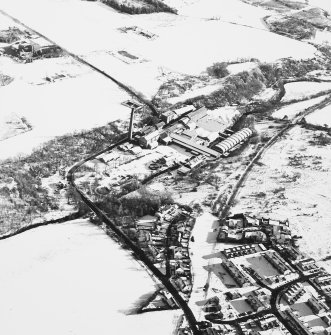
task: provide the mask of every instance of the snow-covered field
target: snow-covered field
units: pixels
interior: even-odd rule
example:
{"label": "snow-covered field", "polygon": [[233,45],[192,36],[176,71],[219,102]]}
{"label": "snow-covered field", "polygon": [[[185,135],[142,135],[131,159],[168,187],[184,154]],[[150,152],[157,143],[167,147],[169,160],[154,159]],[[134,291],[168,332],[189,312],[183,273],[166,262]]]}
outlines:
{"label": "snow-covered field", "polygon": [[[219,61],[231,61],[244,58],[257,58],[263,61],[274,61],[281,58],[290,57],[297,59],[314,57],[316,50],[313,46],[259,29],[229,23],[232,14],[234,21],[246,20],[246,11],[254,12],[255,18],[259,18],[262,13],[260,9],[232,0],[223,1],[223,5],[210,0],[213,8],[218,6],[219,10],[213,15],[222,16],[225,7],[229,9],[224,14],[228,20],[207,20],[202,18],[168,14],[128,15],[119,13],[100,3],[76,0],[57,1],[53,0],[32,0],[27,3],[17,0],[0,0],[0,7],[26,24],[37,30],[68,50],[82,56],[89,61],[146,96],[151,97],[166,79],[163,75],[163,69],[193,75],[199,74],[212,64]],[[120,28],[137,26],[157,36],[153,40],[134,33],[125,33],[118,30]],[[136,62],[123,62],[123,57],[118,58],[118,51],[126,51],[140,59]],[[208,7],[202,1],[196,2],[192,6]],[[61,29],[58,28],[61,21]]]}
{"label": "snow-covered field", "polygon": [[197,318],[203,317],[203,313],[201,313],[201,306],[196,302],[206,299],[206,295],[203,289],[204,285],[207,283],[208,277],[208,272],[205,267],[220,260],[215,255],[214,257],[210,256],[215,252],[217,232],[212,231],[218,227],[218,222],[217,218],[209,213],[204,213],[202,216],[198,217],[192,234],[194,237],[195,242],[190,242],[190,248],[192,265],[193,281],[193,287],[191,297],[189,303],[192,310]]}
{"label": "snow-covered field", "polygon": [[285,84],[285,88],[286,92],[285,96],[283,97],[281,101],[284,102],[288,102],[297,100],[301,100],[309,97],[323,92],[327,92],[331,90],[331,83],[329,82],[313,82],[303,81],[301,82],[296,82]]}
{"label": "snow-covered field", "polygon": [[[254,215],[269,217],[278,220],[289,219],[291,229],[296,234],[304,236],[300,241],[300,246],[303,251],[309,253],[313,257],[319,260],[331,254],[330,242],[331,234],[330,218],[331,214],[330,180],[331,166],[330,145],[320,145],[315,138],[320,132],[308,130],[297,126],[290,131],[283,139],[272,146],[263,157],[260,164],[254,168],[240,192],[236,203],[232,209],[231,213],[250,213]],[[325,263],[331,271],[330,262]]]}
{"label": "snow-covered field", "polygon": [[42,335],[46,333],[50,335],[119,334],[156,334],[168,335],[172,334],[178,311],[173,311],[140,315],[126,315],[143,296],[153,292],[155,283],[132,257],[100,229],[85,220],[76,220],[64,224],[41,227],[0,242],[0,273],[1,295],[0,308],[2,333],[8,335],[27,334]]}
{"label": "snow-covered field", "polygon": [[20,154],[28,154],[35,148],[54,137],[85,129],[91,129],[97,126],[101,126],[118,119],[126,119],[131,111],[120,103],[130,98],[126,92],[118,88],[116,84],[98,74],[90,72],[90,73],[77,77],[45,85],[35,86],[27,84],[22,81],[15,81],[9,85],[1,88],[1,108],[8,113],[14,112],[19,116],[24,116],[33,128],[31,131],[9,139],[0,143],[0,160]]}
{"label": "snow-covered field", "polygon": [[321,126],[325,126],[329,128],[331,127],[331,107],[330,105],[326,107],[316,111],[308,116],[306,117],[306,121],[311,124]]}
{"label": "snow-covered field", "polygon": [[251,26],[262,29],[266,29],[266,28],[262,20],[263,17],[268,15],[268,11],[245,3],[239,0],[164,0],[168,5],[178,10],[178,14],[192,17],[209,18],[216,18],[223,21],[234,22],[238,24]]}
{"label": "snow-covered field", "polygon": [[327,96],[322,96],[316,98],[303,101],[295,103],[281,107],[275,111],[272,115],[273,117],[279,119],[283,119],[286,115],[288,119],[292,119],[302,112],[306,109],[315,105],[323,101],[326,97]]}
{"label": "snow-covered field", "polygon": [[[8,57],[1,56],[0,59],[0,69],[7,75],[19,81],[29,84],[39,85],[47,83],[46,78],[47,76],[51,80],[67,80],[85,74],[92,73],[90,68],[79,63],[71,57],[48,58],[40,60],[36,60],[31,63],[19,63]],[[1,19],[4,16],[0,16]]]}
{"label": "snow-covered field", "polygon": [[309,4],[312,6],[316,6],[321,8],[327,11],[331,14],[331,2],[328,0],[309,0]]}

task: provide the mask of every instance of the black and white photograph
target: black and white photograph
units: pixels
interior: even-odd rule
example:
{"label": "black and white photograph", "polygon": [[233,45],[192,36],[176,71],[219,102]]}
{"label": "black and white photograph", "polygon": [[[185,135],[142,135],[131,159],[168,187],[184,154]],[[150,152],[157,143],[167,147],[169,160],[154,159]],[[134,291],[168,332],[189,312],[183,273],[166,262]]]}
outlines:
{"label": "black and white photograph", "polygon": [[0,335],[331,335],[331,0],[0,0]]}

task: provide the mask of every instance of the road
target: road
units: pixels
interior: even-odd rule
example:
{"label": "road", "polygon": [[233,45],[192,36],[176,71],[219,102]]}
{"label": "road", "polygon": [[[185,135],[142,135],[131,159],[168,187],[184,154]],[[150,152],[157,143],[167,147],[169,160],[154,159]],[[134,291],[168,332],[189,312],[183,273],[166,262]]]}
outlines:
{"label": "road", "polygon": [[[174,299],[185,315],[194,335],[199,335],[200,332],[197,326],[197,322],[193,313],[186,302],[179,293],[166,276],[160,272],[143,252],[109,219],[105,213],[101,210],[81,192],[75,183],[74,175],[78,168],[88,161],[96,157],[102,153],[111,149],[118,145],[126,142],[126,138],[110,147],[87,157],[74,165],[69,171],[67,177],[68,182],[77,192],[80,196],[83,202],[128,246],[138,260],[142,261],[145,265],[172,295]],[[328,100],[322,103],[312,110],[306,111],[304,115],[299,116],[281,130],[263,146],[255,156],[243,174],[235,187],[234,191],[222,211],[221,217],[225,217],[228,212],[230,205],[237,195],[239,189],[243,184],[253,166],[261,157],[268,148],[282,135],[297,124],[302,118],[317,109],[325,106],[331,103],[331,97]],[[120,87],[128,92],[133,96],[144,104],[150,107],[153,112],[156,113],[154,106],[126,86],[104,71],[65,49],[59,45],[65,52],[76,60],[116,83]],[[57,44],[39,32],[34,30],[27,26],[22,22],[1,10],[1,13],[47,40],[56,46]],[[255,314],[256,316],[265,314],[271,311],[271,310],[280,315],[276,307],[277,293],[273,293],[272,297],[274,306],[271,309]],[[221,321],[218,323],[230,324],[234,325],[239,322],[245,321],[253,317],[251,315],[227,321]]]}
{"label": "road", "polygon": [[165,275],[158,270],[152,262],[139,247],[136,246],[114,223],[108,218],[106,214],[84,195],[80,190],[75,183],[75,173],[83,164],[92,159],[93,159],[103,152],[110,150],[121,144],[125,143],[128,139],[125,139],[97,153],[90,155],[74,165],[68,172],[67,177],[68,182],[77,192],[80,196],[82,201],[97,215],[100,220],[105,223],[107,227],[111,229],[119,238],[133,253],[138,260],[143,262],[145,266],[149,269],[156,278],[160,281],[173,297],[177,304],[182,310],[185,315],[194,335],[200,335],[200,334],[195,317],[188,305],[177,290]]}
{"label": "road", "polygon": [[[118,145],[125,143],[128,140],[125,138],[115,144],[85,158],[71,167],[67,175],[67,181],[77,192],[80,196],[83,202],[112,230],[116,233],[116,234],[126,245],[133,253],[136,258],[144,263],[145,265],[172,295],[177,304],[183,311],[194,335],[200,335],[200,334],[195,317],[188,305],[166,276],[161,273],[148,258],[114,223],[94,204],[79,190],[75,183],[74,175],[76,170],[86,162],[111,149]],[[0,11],[3,15],[8,17],[31,31],[36,34],[42,37],[52,44],[59,46],[65,53],[81,63],[114,82],[120,87],[132,95],[143,104],[148,106],[154,114],[157,114],[156,110],[152,104],[122,83],[101,69],[88,62],[77,55],[70,52],[39,32],[26,25],[16,18],[1,10]]]}

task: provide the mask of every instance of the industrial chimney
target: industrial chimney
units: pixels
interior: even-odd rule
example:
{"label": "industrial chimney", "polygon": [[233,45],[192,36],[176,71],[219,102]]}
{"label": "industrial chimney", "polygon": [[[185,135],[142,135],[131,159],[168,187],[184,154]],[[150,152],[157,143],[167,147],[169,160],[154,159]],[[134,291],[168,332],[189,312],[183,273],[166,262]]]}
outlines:
{"label": "industrial chimney", "polygon": [[132,141],[133,135],[132,137],[133,133],[133,126],[134,110],[135,110],[133,106],[131,109],[131,114],[129,128],[129,141]]}

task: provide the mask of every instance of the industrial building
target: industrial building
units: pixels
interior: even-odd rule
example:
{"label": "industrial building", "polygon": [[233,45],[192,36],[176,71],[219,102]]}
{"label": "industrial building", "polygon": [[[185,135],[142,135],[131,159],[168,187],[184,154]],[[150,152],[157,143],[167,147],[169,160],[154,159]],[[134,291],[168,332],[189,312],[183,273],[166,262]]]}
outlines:
{"label": "industrial building", "polygon": [[203,146],[195,142],[196,141],[186,139],[184,136],[173,133],[171,133],[170,136],[172,140],[172,142],[189,150],[193,152],[193,153],[202,154],[208,157],[218,158],[221,155],[216,151],[211,149],[205,146]]}
{"label": "industrial building", "polygon": [[167,111],[161,114],[161,120],[165,122],[167,124],[174,120],[181,118],[183,116],[188,113],[195,111],[195,107],[192,105],[187,105],[189,106],[185,106],[178,109],[172,110]]}
{"label": "industrial building", "polygon": [[159,130],[155,130],[139,138],[139,143],[143,148],[152,149],[158,146],[158,140],[160,136],[160,134]]}
{"label": "industrial building", "polygon": [[245,142],[248,138],[252,136],[253,132],[250,128],[245,128],[234,134],[229,136],[228,138],[221,142],[215,145],[213,148],[218,151],[223,155],[234,149],[235,147],[241,143]]}

